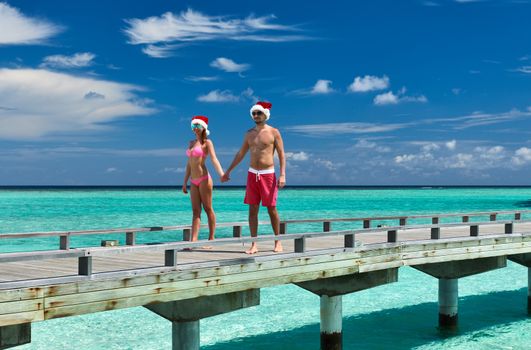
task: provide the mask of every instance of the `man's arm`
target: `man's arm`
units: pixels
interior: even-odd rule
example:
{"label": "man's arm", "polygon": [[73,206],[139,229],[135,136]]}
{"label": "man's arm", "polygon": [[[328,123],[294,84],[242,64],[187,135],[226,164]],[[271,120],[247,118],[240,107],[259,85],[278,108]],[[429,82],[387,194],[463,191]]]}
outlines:
{"label": "man's arm", "polygon": [[284,148],[283,141],[280,133],[276,128],[275,131],[275,143],[274,145],[278,155],[279,160],[280,174],[279,178],[278,183],[279,188],[283,188],[285,186],[286,182],[286,164]]}
{"label": "man's arm", "polygon": [[236,154],[231,164],[222,177],[222,182],[227,182],[230,178],[230,172],[242,161],[246,154],[249,149],[247,134],[246,135],[242,145],[240,149]]}

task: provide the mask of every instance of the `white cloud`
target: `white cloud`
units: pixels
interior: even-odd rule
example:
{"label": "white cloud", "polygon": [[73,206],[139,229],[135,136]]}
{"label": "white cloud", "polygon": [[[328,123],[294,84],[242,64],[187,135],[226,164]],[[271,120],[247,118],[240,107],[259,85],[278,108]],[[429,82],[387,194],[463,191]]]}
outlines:
{"label": "white cloud", "polygon": [[367,75],[363,77],[359,76],[355,78],[352,84],[347,89],[351,92],[366,92],[385,89],[389,87],[390,82],[388,77],[385,75],[381,77]]}
{"label": "white cloud", "polygon": [[445,145],[449,150],[455,150],[457,145],[457,141],[456,140],[453,140],[446,142]]}
{"label": "white cloud", "polygon": [[194,82],[212,81],[216,81],[219,80],[219,77],[215,76],[190,76],[185,78],[186,80]]}
{"label": "white cloud", "polygon": [[531,74],[531,66],[524,66],[517,68],[516,71],[527,74]]}
{"label": "white cloud", "polygon": [[451,89],[451,90],[454,95],[459,95],[461,93],[461,89],[459,88],[455,88]]}
{"label": "white cloud", "polygon": [[232,60],[228,58],[222,57],[220,57],[215,59],[215,60],[211,62],[210,66],[227,72],[232,72],[241,73],[249,69],[251,65],[247,64],[239,64]]}
{"label": "white cloud", "polygon": [[213,90],[206,94],[207,95],[202,95],[198,96],[197,100],[201,102],[214,103],[234,102],[238,102],[239,100],[239,96],[234,96],[230,90]]}
{"label": "white cloud", "polygon": [[312,89],[310,93],[313,94],[328,94],[333,92],[334,91],[331,87],[332,81],[328,80],[318,80]]}
{"label": "white cloud", "polygon": [[389,91],[389,92],[377,95],[374,99],[373,101],[375,105],[383,105],[394,104],[398,104],[399,100],[399,99],[398,95],[396,95],[391,91]]}
{"label": "white cloud", "polygon": [[166,58],[170,57],[174,55],[174,50],[179,46],[175,45],[162,45],[158,46],[149,44],[151,45],[146,45],[143,49],[142,47],[142,52],[151,57],[156,58]]}
{"label": "white cloud", "polygon": [[108,123],[120,118],[142,115],[149,115],[157,111],[149,106],[150,101],[140,99],[134,92],[143,90],[137,86],[90,78],[77,76],[40,69],[0,69],[0,105],[8,108],[0,110],[0,139],[27,140],[39,139],[45,136],[63,134],[78,134],[83,132],[109,129]]}
{"label": "white cloud", "polygon": [[106,173],[113,173],[118,171],[118,169],[114,167],[110,167],[106,169]]}
{"label": "white cloud", "polygon": [[41,19],[27,17],[16,8],[10,6],[5,2],[0,2],[0,45],[12,45],[23,44],[27,45],[34,44],[44,44],[50,38],[54,36],[63,30],[62,27],[45,20]]}
{"label": "white cloud", "polygon": [[96,56],[94,54],[87,52],[83,53],[77,53],[71,56],[57,55],[48,56],[44,58],[42,64],[40,65],[41,67],[64,68],[80,68],[89,66],[93,64],[93,60]]}
{"label": "white cloud", "polygon": [[173,167],[166,167],[162,169],[161,172],[166,173],[184,173],[186,169],[182,167],[175,168]]}
{"label": "white cloud", "polygon": [[213,90],[206,94],[198,96],[197,100],[201,102],[212,103],[238,102],[242,100],[250,100],[255,101],[258,99],[254,96],[254,92],[251,88],[247,88],[247,89],[241,92],[240,95],[234,95],[231,90]]}
{"label": "white cloud", "polygon": [[288,131],[303,134],[310,136],[321,136],[328,135],[333,136],[343,134],[350,134],[373,133],[385,132],[392,131],[404,128],[408,126],[408,124],[385,124],[363,123],[348,122],[344,123],[337,123],[315,124],[301,125],[284,127],[286,131]]}
{"label": "white cloud", "polygon": [[306,161],[309,159],[309,155],[305,152],[301,151],[302,152],[287,152],[285,153],[286,159],[296,161]]}
{"label": "white cloud", "polygon": [[518,166],[524,165],[528,163],[531,163],[531,148],[523,147],[522,147],[517,150],[516,150],[514,155],[511,160],[512,160],[512,163]]}
{"label": "white cloud", "polygon": [[271,23],[277,18],[272,15],[257,17],[252,16],[242,19],[232,18],[225,16],[211,16],[189,9],[178,14],[167,12],[159,16],[154,16],[143,19],[134,18],[125,20],[127,27],[124,31],[128,38],[129,43],[135,45],[150,45],[151,47],[148,52],[156,52],[156,48],[162,45],[170,45],[174,43],[179,43],[185,45],[217,40],[254,41],[277,42],[308,40],[307,36],[288,34],[294,31],[300,31],[297,27]]}
{"label": "white cloud", "polygon": [[392,150],[388,147],[384,146],[379,146],[377,143],[369,141],[365,139],[361,139],[352,147],[355,149],[368,149],[381,153],[386,153],[391,151]]}
{"label": "white cloud", "polygon": [[405,95],[406,91],[405,86],[395,94],[391,91],[378,95],[373,99],[373,103],[380,106],[385,105],[402,103],[403,102],[411,102],[424,103],[428,102],[427,98],[423,95],[413,96],[409,96]]}

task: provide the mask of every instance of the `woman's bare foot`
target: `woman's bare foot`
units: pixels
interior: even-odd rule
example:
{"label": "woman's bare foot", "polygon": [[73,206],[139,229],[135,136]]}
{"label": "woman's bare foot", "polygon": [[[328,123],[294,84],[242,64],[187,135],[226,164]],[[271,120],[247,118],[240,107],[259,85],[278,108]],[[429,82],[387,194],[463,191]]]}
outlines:
{"label": "woman's bare foot", "polygon": [[254,243],[253,243],[250,249],[246,251],[245,252],[245,253],[250,255],[258,253],[258,249],[256,244]]}
{"label": "woman's bare foot", "polygon": [[276,241],[275,244],[273,251],[276,253],[281,252],[283,252],[283,248],[280,241]]}

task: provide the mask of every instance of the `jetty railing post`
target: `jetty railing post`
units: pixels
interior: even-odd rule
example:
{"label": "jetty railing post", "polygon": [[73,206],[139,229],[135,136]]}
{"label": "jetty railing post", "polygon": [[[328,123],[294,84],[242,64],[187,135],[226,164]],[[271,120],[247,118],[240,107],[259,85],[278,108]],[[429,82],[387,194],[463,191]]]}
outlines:
{"label": "jetty railing post", "polygon": [[353,234],[346,234],[344,237],[344,247],[347,248],[354,248],[355,244],[355,235]]}
{"label": "jetty railing post", "polygon": [[469,222],[469,216],[463,216],[462,219],[463,224],[464,223]]}
{"label": "jetty railing post", "polygon": [[490,221],[496,221],[497,215],[495,214],[490,214]]}
{"label": "jetty railing post", "polygon": [[285,222],[281,222],[280,225],[280,229],[279,233],[282,234],[286,234],[287,232],[287,223]]}
{"label": "jetty railing post", "polygon": [[200,320],[192,320],[194,321],[184,322],[172,321],[172,350],[200,350]]}
{"label": "jetty railing post", "polygon": [[457,326],[458,318],[458,279],[456,278],[444,279],[446,278],[439,278],[439,293],[438,297],[439,305],[439,327],[448,329],[449,328],[454,328]]}
{"label": "jetty railing post", "polygon": [[66,250],[70,249],[70,235],[66,234],[68,235],[61,235],[60,238],[60,250]]}
{"label": "jetty railing post", "polygon": [[515,213],[514,216],[514,220],[517,221],[517,220],[521,220],[521,213]]}
{"label": "jetty railing post", "polygon": [[177,250],[173,249],[167,249],[169,250],[165,250],[165,266],[177,266]]}
{"label": "jetty railing post", "polygon": [[397,230],[391,230],[387,231],[387,242],[392,243],[397,242]]}
{"label": "jetty railing post", "polygon": [[326,295],[322,295],[320,298],[320,316],[321,320],[320,327],[320,350],[338,350],[342,349],[342,295],[330,297]]}
{"label": "jetty railing post", "polygon": [[135,232],[126,232],[126,245],[127,245],[131,246],[136,244],[136,236]]}
{"label": "jetty railing post", "polygon": [[234,226],[233,227],[233,237],[236,238],[240,238],[242,234],[242,226],[236,225]]}
{"label": "jetty railing post", "polygon": [[479,226],[477,225],[471,225],[470,228],[470,236],[473,236],[474,237],[479,235]]}
{"label": "jetty railing post", "polygon": [[370,228],[371,224],[371,220],[369,219],[365,220],[363,220],[363,228],[366,229]]}
{"label": "jetty railing post", "polygon": [[323,232],[327,232],[331,231],[332,227],[331,222],[329,221],[324,221],[323,224]]}
{"label": "jetty railing post", "polygon": [[399,226],[405,226],[407,221],[407,218],[405,217],[403,217],[399,219]]}
{"label": "jetty railing post", "polygon": [[87,256],[85,257],[79,257],[78,260],[78,275],[88,276],[92,275],[92,256]]}
{"label": "jetty railing post", "polygon": [[513,223],[506,223],[505,226],[505,231],[504,229],[505,234],[512,234],[513,232]]}
{"label": "jetty railing post", "polygon": [[187,229],[183,229],[183,236],[182,240],[185,241],[191,241],[191,229],[185,228]]}
{"label": "jetty railing post", "polygon": [[[431,230],[431,239],[439,239],[440,237],[440,227],[432,227]],[[434,225],[439,224],[439,218],[437,217],[433,217],[432,220],[432,224]]]}
{"label": "jetty railing post", "polygon": [[294,251],[297,253],[301,253],[305,252],[306,248],[306,238],[304,237],[300,237],[302,238],[295,239],[294,242]]}

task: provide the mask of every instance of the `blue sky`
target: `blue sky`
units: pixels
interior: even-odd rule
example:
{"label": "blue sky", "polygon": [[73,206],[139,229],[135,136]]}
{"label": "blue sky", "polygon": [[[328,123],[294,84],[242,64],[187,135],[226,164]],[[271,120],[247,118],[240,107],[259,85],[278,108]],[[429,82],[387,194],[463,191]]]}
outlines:
{"label": "blue sky", "polygon": [[[195,1],[45,1],[15,0],[0,3],[0,185],[181,185],[186,160],[184,150],[192,136],[188,120],[197,113],[210,117],[210,132],[222,164],[226,168],[240,146],[246,130],[253,126],[248,110],[258,98],[273,102],[270,124],[281,130],[288,158],[287,184],[301,185],[530,185],[531,155],[531,3],[527,1],[468,0],[400,1]],[[246,161],[234,171],[232,185],[243,185]]]}

